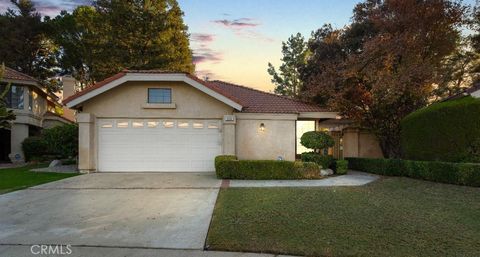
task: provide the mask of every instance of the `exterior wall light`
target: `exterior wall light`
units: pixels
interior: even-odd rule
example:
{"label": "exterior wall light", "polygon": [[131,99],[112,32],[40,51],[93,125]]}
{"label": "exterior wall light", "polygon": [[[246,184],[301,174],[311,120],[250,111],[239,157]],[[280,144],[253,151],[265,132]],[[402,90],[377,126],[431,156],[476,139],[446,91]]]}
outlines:
{"label": "exterior wall light", "polygon": [[262,123],[260,125],[260,131],[263,131],[261,132],[265,131],[265,125],[266,124]]}

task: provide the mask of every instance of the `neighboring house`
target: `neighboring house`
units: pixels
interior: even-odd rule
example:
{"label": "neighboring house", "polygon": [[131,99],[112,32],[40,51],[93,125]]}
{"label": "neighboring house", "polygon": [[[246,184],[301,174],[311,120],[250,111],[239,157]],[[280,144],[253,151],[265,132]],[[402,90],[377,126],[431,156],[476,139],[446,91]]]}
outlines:
{"label": "neighboring house", "polygon": [[23,162],[24,160],[21,144],[26,137],[39,135],[43,128],[50,128],[60,124],[71,123],[73,122],[61,116],[58,112],[62,109],[63,105],[58,102],[58,97],[48,92],[45,88],[41,86],[38,80],[30,76],[6,67],[3,79],[0,82],[0,92],[3,92],[7,83],[11,83],[11,87],[6,97],[7,108],[12,109],[16,116],[10,130],[0,130],[0,139],[2,143],[0,149],[0,162],[12,161],[13,162]]}
{"label": "neighboring house", "polygon": [[295,160],[298,153],[297,123],[306,122],[313,129],[322,129],[322,122],[331,121],[325,128],[331,128],[332,133],[337,133],[337,146],[332,151],[339,157],[346,142],[341,137],[351,137],[351,148],[358,152],[361,133],[358,129],[342,135],[343,125],[336,113],[317,106],[250,88],[219,81],[203,81],[189,74],[141,70],[139,71],[124,71],[85,89],[64,100],[67,107],[78,110],[77,119],[79,126],[79,169],[84,172],[99,171],[139,172],[160,171],[214,171],[214,157],[221,154],[236,155],[240,159],[272,159]]}
{"label": "neighboring house", "polygon": [[471,96],[476,98],[480,98],[480,83],[475,83],[474,85],[466,89],[461,92],[454,95],[448,97],[444,99],[442,99],[442,102],[445,101],[462,98],[466,96]]}

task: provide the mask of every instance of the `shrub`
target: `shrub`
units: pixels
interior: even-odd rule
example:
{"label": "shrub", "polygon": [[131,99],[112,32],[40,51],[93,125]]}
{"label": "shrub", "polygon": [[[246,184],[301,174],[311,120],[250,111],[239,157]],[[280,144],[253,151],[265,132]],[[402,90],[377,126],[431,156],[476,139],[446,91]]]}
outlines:
{"label": "shrub", "polygon": [[321,178],[319,165],[313,163],[307,163],[287,161],[267,160],[237,160],[235,156],[217,156],[215,159],[215,165],[217,177],[224,179],[247,179],[258,180],[281,179],[304,179]]}
{"label": "shrub", "polygon": [[297,179],[317,179],[321,177],[320,171],[321,167],[317,164],[313,162],[307,162],[295,161],[294,164],[294,172]]}
{"label": "shrub", "polygon": [[401,146],[405,158],[415,160],[455,162],[480,162],[480,100],[469,96],[464,98],[434,104],[414,112],[404,118],[401,123]]}
{"label": "shrub", "polygon": [[46,142],[47,148],[47,152],[51,154],[55,155],[60,158],[71,158],[77,156],[78,152],[78,129],[77,125],[71,124],[66,124],[64,125],[58,126],[48,129],[42,130],[42,136]]}
{"label": "shrub", "polygon": [[409,160],[387,159],[350,158],[348,158],[348,166],[351,169],[388,176],[403,176],[437,182],[461,185],[476,186],[480,186],[480,164],[470,163],[458,163],[431,161],[417,161]]}
{"label": "shrub", "polygon": [[216,174],[218,178],[222,178],[228,176],[229,172],[229,165],[228,161],[237,160],[236,156],[230,155],[219,155],[221,156],[216,156],[215,161],[214,159]]}
{"label": "shrub", "polygon": [[321,131],[311,131],[303,134],[301,137],[300,143],[307,148],[312,149],[316,152],[320,149],[324,149],[329,147],[333,147],[335,143],[332,137],[326,133]]}
{"label": "shrub", "polygon": [[321,168],[326,169],[332,167],[334,163],[335,158],[334,160],[333,156],[327,155],[321,155],[317,153],[313,152],[307,152],[301,154],[301,160],[304,162],[313,162],[318,164]]}
{"label": "shrub", "polygon": [[22,149],[25,156],[25,161],[30,161],[36,159],[40,159],[47,153],[46,148],[47,150],[47,144],[45,140],[43,138],[33,136],[35,137],[29,137],[25,139],[22,143]]}
{"label": "shrub", "polygon": [[348,161],[346,160],[336,160],[335,163],[335,173],[340,175],[347,174],[348,168]]}

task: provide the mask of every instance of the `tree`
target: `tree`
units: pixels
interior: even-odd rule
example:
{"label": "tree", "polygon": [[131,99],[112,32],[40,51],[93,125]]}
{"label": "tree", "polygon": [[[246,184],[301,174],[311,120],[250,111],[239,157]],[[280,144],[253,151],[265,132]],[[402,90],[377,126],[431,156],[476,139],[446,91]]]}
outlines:
{"label": "tree", "polygon": [[124,69],[156,69],[185,72],[193,72],[192,53],[189,47],[187,28],[182,19],[183,13],[175,0],[148,1],[98,0],[93,2],[93,7],[80,6],[72,14],[62,13],[51,21],[56,31],[55,41],[63,48],[62,67],[66,72],[72,72],[75,77],[86,84],[90,84],[110,76]]}
{"label": "tree", "polygon": [[64,73],[71,74],[78,82],[79,80],[81,87],[95,83],[95,72],[94,68],[100,65],[102,61],[102,49],[98,48],[101,39],[104,34],[100,29],[96,29],[98,25],[96,20],[98,15],[94,7],[90,6],[79,6],[70,14],[64,10],[58,16],[51,20],[47,19],[46,21],[53,32],[52,35],[54,42],[60,46],[62,54],[59,60],[60,65]]}
{"label": "tree", "polygon": [[57,90],[54,84],[49,83],[48,79],[57,73],[55,69],[57,62],[58,47],[48,38],[48,31],[41,19],[41,15],[37,12],[32,1],[28,0],[10,0],[18,10],[8,9],[6,13],[0,15],[0,33],[4,40],[0,40],[0,61],[4,62],[7,66],[32,76],[41,80],[43,84],[53,91]]}
{"label": "tree", "polygon": [[302,85],[299,72],[300,68],[305,65],[308,54],[307,44],[303,36],[299,32],[295,35],[292,35],[286,42],[282,42],[282,52],[283,56],[281,60],[282,64],[279,68],[279,72],[277,72],[274,66],[270,63],[268,63],[268,72],[272,77],[271,81],[276,85],[274,92],[281,95],[293,97],[297,97]]}
{"label": "tree", "polygon": [[480,81],[480,52],[472,48],[470,42],[469,43],[470,38],[465,38],[458,44],[456,50],[449,56],[445,58],[441,67],[438,73],[440,77],[440,81],[433,90],[432,95],[433,99],[437,100],[460,93],[463,90]]}
{"label": "tree", "polygon": [[[9,82],[1,93],[0,91],[0,129],[4,129],[9,128],[11,127],[11,123],[16,117],[12,110],[8,110],[6,105],[5,98],[6,94],[9,92],[10,88],[10,84]],[[0,67],[0,82],[3,78],[5,69],[5,67],[3,63]]]}
{"label": "tree", "polygon": [[344,117],[354,120],[361,126],[369,128],[378,138],[385,157],[401,157],[401,151],[399,147],[399,126],[401,119],[411,112],[426,105],[432,94],[434,84],[439,84],[442,78],[439,74],[446,57],[454,53],[460,37],[459,27],[463,24],[462,16],[465,12],[465,8],[457,2],[440,0],[428,1],[406,0],[367,0],[355,6],[352,24],[343,29],[335,30],[328,28],[321,30],[309,45],[312,56],[302,73],[302,79],[305,83],[302,95],[316,102],[325,103],[331,108],[341,113]]}

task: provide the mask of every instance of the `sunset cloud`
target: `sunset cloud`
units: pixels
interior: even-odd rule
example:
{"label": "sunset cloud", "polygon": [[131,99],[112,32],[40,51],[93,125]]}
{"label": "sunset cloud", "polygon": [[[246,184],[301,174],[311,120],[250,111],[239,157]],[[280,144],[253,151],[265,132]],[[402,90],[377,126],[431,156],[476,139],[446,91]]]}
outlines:
{"label": "sunset cloud", "polygon": [[196,64],[204,62],[212,62],[217,63],[223,60],[223,54],[219,52],[213,50],[207,47],[203,47],[205,48],[198,48],[193,50],[193,62]]}
{"label": "sunset cloud", "polygon": [[211,21],[214,23],[222,25],[228,28],[237,29],[253,27],[256,27],[260,25],[260,23],[254,22],[256,21],[250,18],[238,18],[240,19],[235,19],[231,20],[225,19]]}
{"label": "sunset cloud", "polygon": [[211,34],[201,33],[195,33],[191,34],[191,40],[192,40],[196,42],[204,43],[207,42],[211,42],[215,39],[215,35]]}

